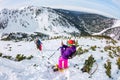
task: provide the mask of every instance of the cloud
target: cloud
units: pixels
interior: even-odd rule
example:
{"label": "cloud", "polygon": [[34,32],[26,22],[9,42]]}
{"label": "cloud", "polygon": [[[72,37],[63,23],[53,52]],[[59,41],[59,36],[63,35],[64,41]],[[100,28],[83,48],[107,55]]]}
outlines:
{"label": "cloud", "polygon": [[58,6],[51,6],[49,7],[56,8],[66,9],[69,10],[80,11],[92,13],[96,13],[102,15],[109,17],[112,17],[117,18],[117,17],[109,13],[98,10],[89,8],[82,7],[72,6],[60,5],[56,5]]}
{"label": "cloud", "polygon": [[112,0],[113,3],[117,5],[117,7],[119,7],[120,9],[120,0]]}
{"label": "cloud", "polygon": [[0,10],[4,7],[2,6],[4,2],[4,0],[0,0]]}
{"label": "cloud", "polygon": [[17,0],[0,0],[0,10],[1,10],[5,8],[12,9],[19,8],[27,4],[27,0],[19,0],[21,1]]}
{"label": "cloud", "polygon": [[0,0],[1,3],[3,0]]}

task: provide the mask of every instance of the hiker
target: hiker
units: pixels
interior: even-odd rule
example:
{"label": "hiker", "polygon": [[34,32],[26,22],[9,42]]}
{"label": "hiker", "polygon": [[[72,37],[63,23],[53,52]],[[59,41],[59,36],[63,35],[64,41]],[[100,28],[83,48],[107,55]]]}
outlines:
{"label": "hiker", "polygon": [[42,42],[38,39],[36,39],[36,43],[35,41],[37,49],[39,49],[41,52],[42,48]]}
{"label": "hiker", "polygon": [[[72,58],[71,57],[76,51],[75,41],[73,40],[68,40],[67,43],[67,45],[63,44],[63,42],[61,42],[62,47],[61,48],[61,56],[59,57],[58,64],[58,69],[64,69],[68,68],[68,59]],[[55,71],[56,71],[56,70],[55,69]]]}

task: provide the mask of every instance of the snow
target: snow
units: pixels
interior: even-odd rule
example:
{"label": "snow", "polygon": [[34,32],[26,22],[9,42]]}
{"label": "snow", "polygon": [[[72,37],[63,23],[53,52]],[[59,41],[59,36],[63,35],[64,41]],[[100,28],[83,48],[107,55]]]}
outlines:
{"label": "snow", "polygon": [[[35,56],[30,60],[23,60],[19,62],[0,57],[0,80],[120,80],[120,69],[119,71],[116,65],[116,61],[117,57],[111,58],[108,56],[108,52],[100,52],[101,49],[102,51],[104,47],[108,45],[114,45],[112,44],[108,44],[105,42],[110,40],[103,39],[80,37],[82,38],[76,38],[74,39],[78,40],[79,45],[83,47],[81,48],[87,49],[91,46],[98,45],[96,46],[101,48],[97,48],[96,51],[88,50],[90,51],[86,53],[79,56],[74,57],[74,58],[69,60],[69,69],[68,69],[63,72],[52,72],[52,71],[48,66],[55,64],[56,64],[58,59],[60,55],[60,51],[56,49],[58,49],[61,45],[61,41],[63,41],[65,44],[67,40],[68,39],[58,39],[46,40],[42,41],[43,45],[43,49],[41,52],[37,49],[35,44],[34,41],[29,42],[19,41],[21,42],[4,41],[0,41],[0,52],[4,54],[5,55],[10,55],[13,57],[14,57],[18,54],[23,54],[27,56],[31,55]],[[83,73],[80,69],[82,68],[85,61],[91,54],[95,58],[97,65],[98,63],[98,68],[96,72],[95,72],[90,79],[89,76],[91,75],[85,72]],[[111,71],[112,78],[110,78],[106,75],[104,66],[104,64],[109,58],[112,63],[112,73]],[[48,60],[48,59],[55,51],[55,55],[54,55]],[[78,66],[74,67],[75,64],[78,64]],[[48,64],[48,61],[51,63],[52,64]],[[94,64],[93,69],[96,67]],[[103,57],[103,60],[101,60],[101,57]],[[42,56],[44,55],[45,57],[43,58]],[[78,70],[77,67],[80,68]],[[10,49],[11,46],[11,51]],[[119,45],[118,43],[117,45]],[[118,75],[117,73],[118,71]],[[66,78],[68,79],[65,79]]]}

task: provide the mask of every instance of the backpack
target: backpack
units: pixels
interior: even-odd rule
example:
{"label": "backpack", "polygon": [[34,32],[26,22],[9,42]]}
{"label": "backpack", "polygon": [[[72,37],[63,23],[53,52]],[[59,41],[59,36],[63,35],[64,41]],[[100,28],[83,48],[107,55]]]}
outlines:
{"label": "backpack", "polygon": [[36,40],[36,44],[37,48],[39,48],[41,44],[41,42],[38,38],[38,40]]}
{"label": "backpack", "polygon": [[68,59],[71,59],[76,56],[76,51],[75,51],[70,54],[72,55],[69,55]]}
{"label": "backpack", "polygon": [[75,57],[78,53],[79,46],[78,48],[77,46],[76,51],[72,52],[71,55],[69,55],[68,59],[73,59],[71,58]]}

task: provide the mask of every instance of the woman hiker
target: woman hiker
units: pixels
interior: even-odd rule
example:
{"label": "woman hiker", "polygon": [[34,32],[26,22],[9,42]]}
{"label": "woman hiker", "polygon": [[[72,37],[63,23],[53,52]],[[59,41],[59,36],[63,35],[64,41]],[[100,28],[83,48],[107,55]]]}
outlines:
{"label": "woman hiker", "polygon": [[61,50],[61,56],[59,58],[57,67],[56,67],[52,70],[57,71],[63,69],[69,68],[68,67],[68,58],[69,60],[76,51],[75,41],[73,40],[68,40],[67,43],[67,45],[63,44],[63,42],[61,42],[62,47],[60,48]]}

